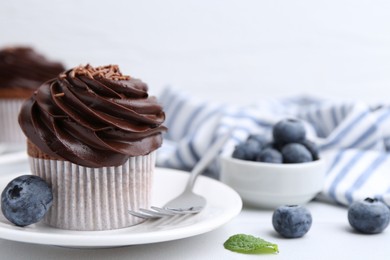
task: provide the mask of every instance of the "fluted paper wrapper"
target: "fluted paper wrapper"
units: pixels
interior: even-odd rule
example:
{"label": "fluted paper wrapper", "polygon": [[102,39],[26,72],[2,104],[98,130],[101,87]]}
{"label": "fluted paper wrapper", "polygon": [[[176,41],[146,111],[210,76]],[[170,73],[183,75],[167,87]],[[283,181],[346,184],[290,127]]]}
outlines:
{"label": "fluted paper wrapper", "polygon": [[23,99],[0,99],[0,132],[1,130],[0,139],[0,143],[17,145],[21,146],[25,146],[26,138],[20,128],[18,121],[18,116],[22,105],[24,101]]}
{"label": "fluted paper wrapper", "polygon": [[44,222],[51,226],[63,229],[88,231],[117,229],[131,226],[139,223],[144,220],[133,216],[128,213],[129,209],[136,210],[139,208],[146,208],[150,207],[152,179],[155,165],[155,151],[148,155],[144,156],[131,157],[126,163],[118,167],[113,167],[91,168],[80,166],[67,161],[41,159],[32,157],[30,159],[33,174],[39,176],[47,181],[51,185],[53,192],[53,203],[51,208],[44,218]]}

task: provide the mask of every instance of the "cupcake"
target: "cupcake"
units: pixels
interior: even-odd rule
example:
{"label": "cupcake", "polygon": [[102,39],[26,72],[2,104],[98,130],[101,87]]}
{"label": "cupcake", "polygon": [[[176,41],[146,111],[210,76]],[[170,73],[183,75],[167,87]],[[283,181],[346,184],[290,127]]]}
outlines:
{"label": "cupcake", "polygon": [[15,146],[20,146],[25,145],[25,138],[20,129],[17,121],[17,117],[21,106],[24,100],[32,95],[33,92],[44,82],[55,77],[65,69],[60,63],[48,61],[47,59],[30,48],[22,47],[16,47],[14,48],[5,48],[0,50],[0,126],[1,132],[0,139],[0,143]]}
{"label": "cupcake", "polygon": [[53,205],[43,221],[48,225],[62,229],[75,230],[107,230],[123,228],[137,224],[144,220],[127,214],[129,209],[146,208],[150,206],[152,178],[155,165],[156,150],[162,145],[162,133],[167,130],[162,124],[165,119],[165,114],[155,98],[148,95],[148,86],[140,80],[122,74],[116,65],[97,67],[88,65],[77,67],[62,73],[56,78],[45,83],[23,104],[19,117],[19,123],[28,140],[28,153],[33,174],[45,179],[51,185],[54,197]]}

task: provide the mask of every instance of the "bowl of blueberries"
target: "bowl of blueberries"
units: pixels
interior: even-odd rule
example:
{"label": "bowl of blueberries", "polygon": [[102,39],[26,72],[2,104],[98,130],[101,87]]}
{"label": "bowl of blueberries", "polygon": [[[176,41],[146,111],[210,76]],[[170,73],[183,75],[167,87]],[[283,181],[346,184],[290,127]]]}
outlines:
{"label": "bowl of blueberries", "polygon": [[253,134],[248,137],[245,142],[236,145],[230,156],[221,156],[221,181],[228,185],[237,191],[246,205],[270,209],[274,209],[282,205],[301,205],[306,203],[313,199],[321,190],[323,186],[325,174],[325,165],[324,160],[320,158],[318,146],[315,143],[307,139],[305,128],[301,120],[295,119],[284,119],[275,124],[272,129],[272,138],[267,139],[262,135]]}

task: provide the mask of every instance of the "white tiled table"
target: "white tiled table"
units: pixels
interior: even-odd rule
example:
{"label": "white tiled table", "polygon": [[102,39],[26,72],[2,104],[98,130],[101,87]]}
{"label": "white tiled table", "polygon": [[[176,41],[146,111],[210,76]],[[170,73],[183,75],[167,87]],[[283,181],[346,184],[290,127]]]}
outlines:
{"label": "white tiled table", "polygon": [[[311,230],[301,239],[283,239],[274,232],[271,222],[272,211],[249,208],[244,208],[240,214],[230,222],[215,230],[198,236],[173,241],[133,246],[104,249],[78,249],[22,243],[0,239],[0,259],[126,259],[257,259],[261,258],[284,259],[379,259],[390,259],[390,228],[381,234],[375,235],[364,235],[353,232],[348,223],[346,208],[315,201],[307,204],[313,215],[313,224]],[[237,254],[224,249],[223,244],[228,237],[238,233],[252,234],[279,245],[280,253],[276,255],[264,255],[258,256]],[[24,162],[13,168],[0,166],[0,170],[24,171],[28,164]]]}
{"label": "white tiled table", "polygon": [[[390,229],[379,235],[363,235],[353,232],[349,226],[346,215],[347,211],[343,208],[318,202],[312,202],[308,206],[313,216],[313,226],[307,235],[299,239],[283,239],[276,235],[272,228],[271,221],[272,212],[252,209],[244,209],[239,216],[227,224],[211,232],[193,237],[174,241],[151,244],[105,249],[74,249],[50,246],[35,245],[3,240],[0,239],[0,259],[125,259],[261,259],[368,259],[390,259]],[[235,233],[246,233],[261,237],[279,245],[280,253],[276,255],[263,255],[259,256],[238,254],[225,250],[222,245],[227,238]]]}

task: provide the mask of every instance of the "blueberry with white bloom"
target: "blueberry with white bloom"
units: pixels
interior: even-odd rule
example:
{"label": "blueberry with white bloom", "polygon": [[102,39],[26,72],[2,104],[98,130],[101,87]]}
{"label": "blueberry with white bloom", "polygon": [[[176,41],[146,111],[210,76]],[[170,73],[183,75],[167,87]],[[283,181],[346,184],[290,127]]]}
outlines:
{"label": "blueberry with white bloom", "polygon": [[253,140],[251,141],[256,141],[259,145],[259,146],[263,148],[269,141],[264,135],[258,134],[252,134],[248,136],[247,141],[247,142]]}
{"label": "blueberry with white bloom", "polygon": [[23,227],[40,221],[48,211],[52,204],[53,196],[52,191],[48,184],[40,177],[31,175],[23,175],[14,179],[6,186],[1,195],[1,210],[6,218],[15,225]]}
{"label": "blueberry with white bloom", "polygon": [[286,238],[298,238],[303,236],[310,230],[312,223],[312,216],[309,210],[302,206],[294,205],[284,205],[286,206],[281,206],[276,209],[273,213],[272,219],[272,223],[274,228],[277,233]]}
{"label": "blueberry with white bloom", "polygon": [[284,119],[275,124],[273,128],[273,137],[275,142],[283,144],[294,143],[298,143],[304,141],[306,137],[306,131],[302,122],[298,120],[294,119]]}
{"label": "blueberry with white bloom", "polygon": [[318,160],[319,158],[319,148],[317,144],[307,139],[300,143],[305,146],[309,151],[312,154],[313,160]]}
{"label": "blueberry with white bloom", "polygon": [[313,157],[309,150],[303,145],[298,143],[292,143],[285,145],[282,149],[282,156],[283,154],[284,163],[301,163],[313,161]]}
{"label": "blueberry with white bloom", "polygon": [[283,163],[283,158],[281,153],[277,150],[270,148],[264,148],[259,154],[256,159],[256,161],[270,163],[279,163],[279,164]]}
{"label": "blueberry with white bloom", "polygon": [[258,154],[261,150],[261,146],[260,145],[257,141],[253,140],[248,140],[244,143],[242,143],[236,146],[233,152],[232,157],[238,159],[251,161],[255,161],[256,158]]}
{"label": "blueberry with white bloom", "polygon": [[367,234],[376,234],[381,232],[389,225],[390,219],[390,211],[389,207],[379,200],[370,198],[367,198],[363,201],[356,201],[351,204],[348,210],[348,219],[350,224],[353,228],[359,232]]}
{"label": "blueberry with white bloom", "polygon": [[279,143],[273,142],[268,142],[268,144],[267,142],[263,148],[264,149],[269,148],[274,149],[280,152],[282,151],[280,150],[284,147]]}

